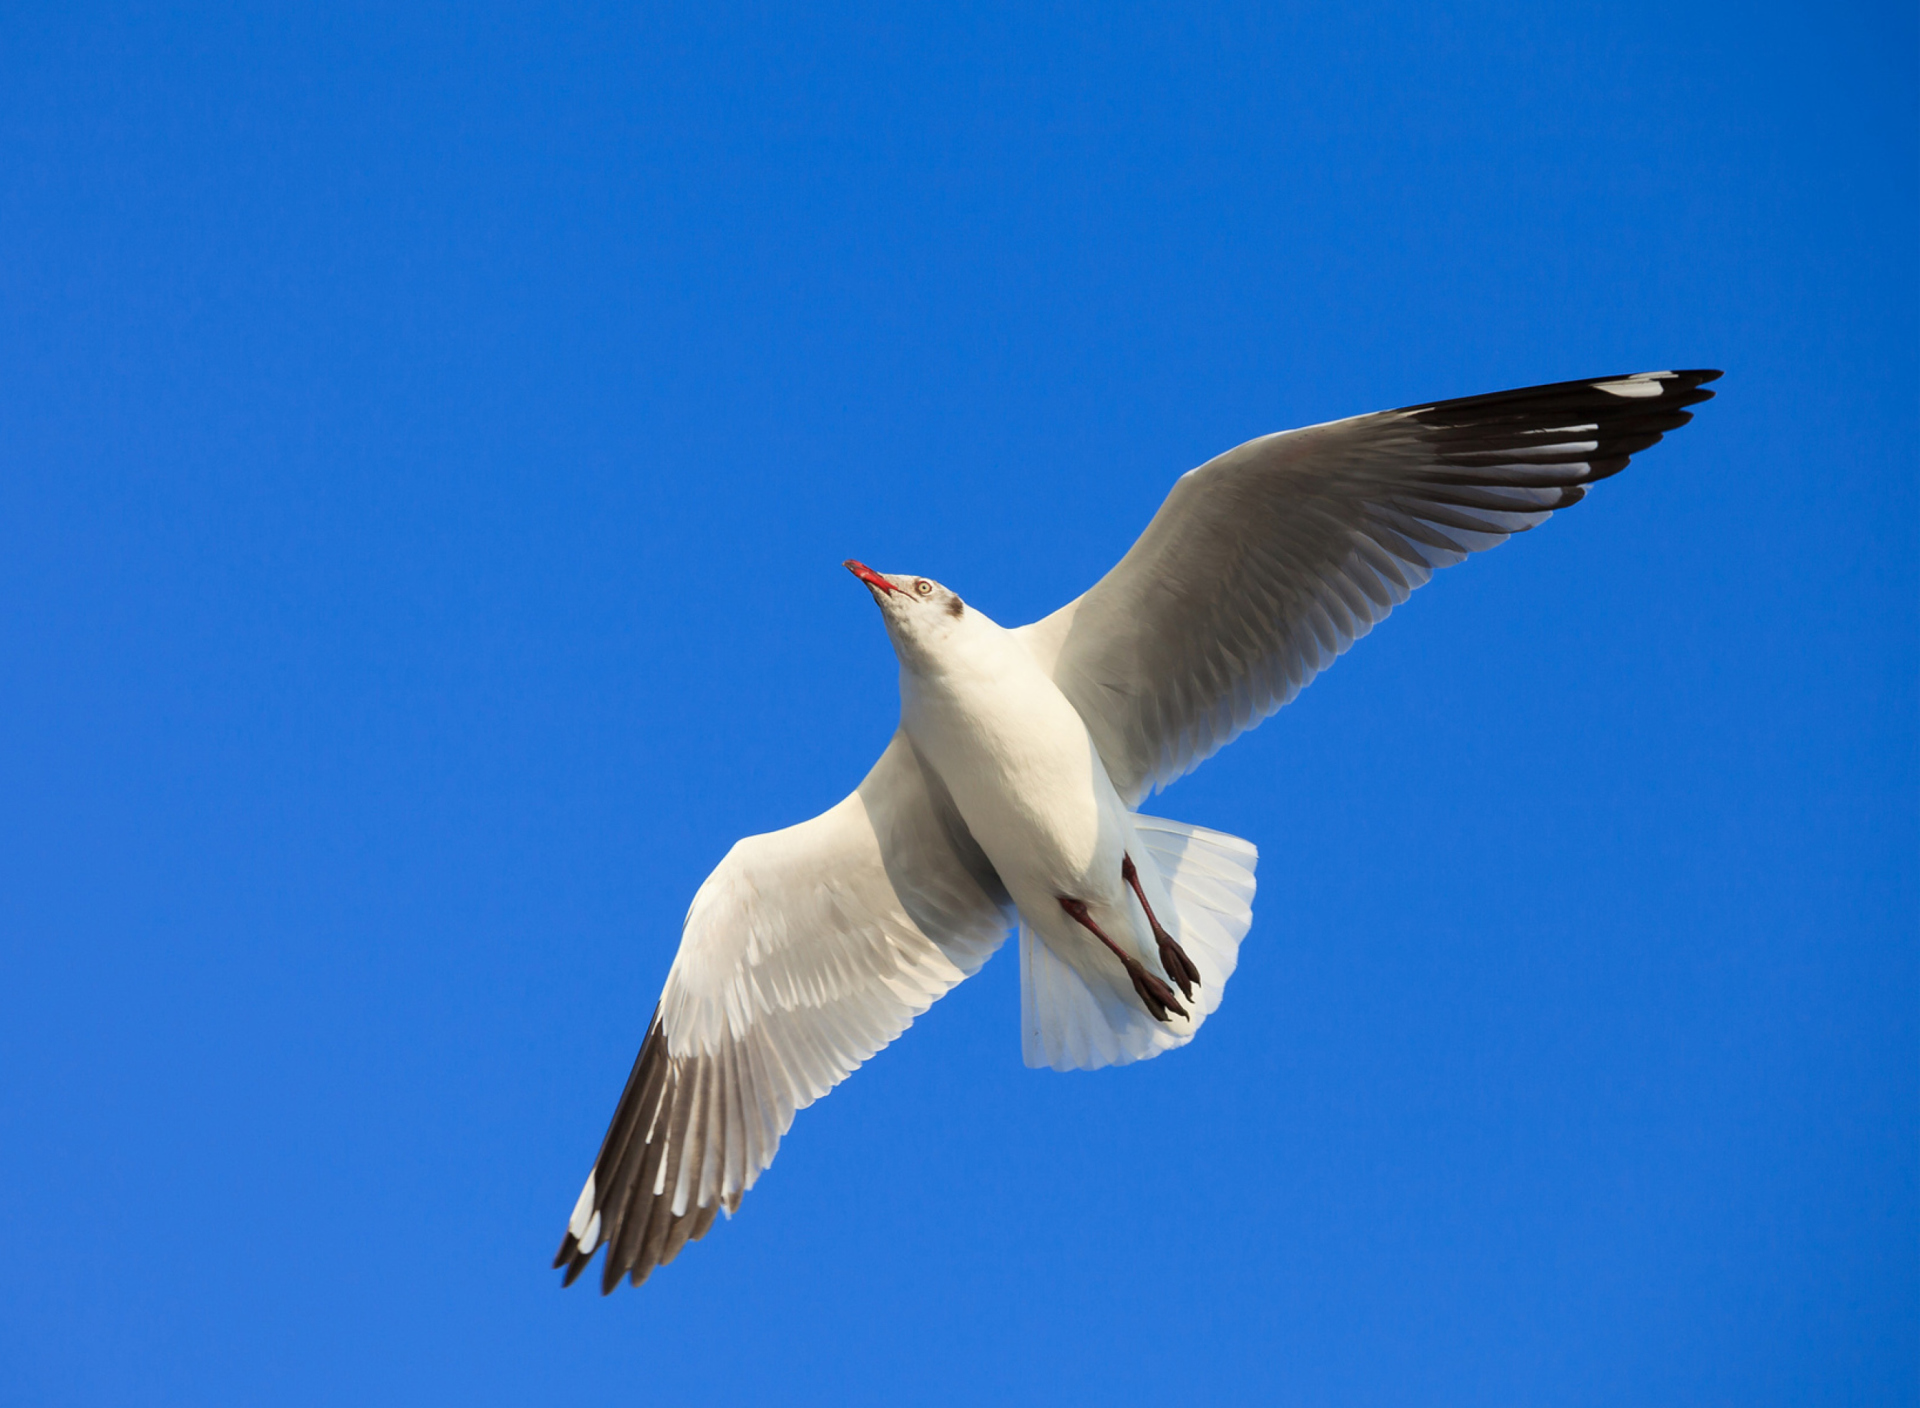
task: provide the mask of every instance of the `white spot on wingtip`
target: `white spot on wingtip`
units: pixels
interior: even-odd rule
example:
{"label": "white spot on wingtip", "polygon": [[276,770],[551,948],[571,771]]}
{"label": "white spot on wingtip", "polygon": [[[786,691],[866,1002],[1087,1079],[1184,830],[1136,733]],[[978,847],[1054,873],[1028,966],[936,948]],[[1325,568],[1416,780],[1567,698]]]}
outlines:
{"label": "white spot on wingtip", "polygon": [[581,1254],[589,1255],[597,1248],[602,1222],[601,1213],[595,1211],[582,1236],[577,1238]]}
{"label": "white spot on wingtip", "polygon": [[595,1177],[590,1173],[569,1220],[568,1227],[569,1232],[578,1242],[585,1243],[590,1218],[597,1223],[593,1208],[596,1190]]}
{"label": "white spot on wingtip", "polygon": [[1624,398],[1640,398],[1657,397],[1663,394],[1662,380],[1673,377],[1671,372],[1650,372],[1637,374],[1620,380],[1591,383],[1593,389]]}

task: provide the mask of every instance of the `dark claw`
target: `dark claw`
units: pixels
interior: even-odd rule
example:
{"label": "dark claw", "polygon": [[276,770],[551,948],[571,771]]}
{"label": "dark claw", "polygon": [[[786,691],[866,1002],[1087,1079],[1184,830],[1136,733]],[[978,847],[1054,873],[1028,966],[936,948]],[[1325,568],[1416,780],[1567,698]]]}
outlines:
{"label": "dark claw", "polygon": [[[1170,1010],[1184,1017],[1188,1015],[1166,984],[1146,971],[1138,961],[1126,953],[1107,936],[1094,921],[1085,902],[1063,895],[1058,901],[1064,911],[1101,941],[1122,963],[1131,980],[1137,994],[1155,1020],[1166,1022]],[[1125,871],[1131,872],[1131,861],[1126,860]]]}
{"label": "dark claw", "polygon": [[1147,984],[1147,976],[1143,970],[1128,969],[1134,990],[1153,1018],[1163,1023],[1166,1019],[1166,1010],[1157,1000]]}
{"label": "dark claw", "polygon": [[1178,943],[1168,936],[1158,935],[1160,959],[1163,967],[1179,986],[1184,997],[1191,999],[1195,988],[1200,983],[1200,972]]}
{"label": "dark claw", "polygon": [[1128,968],[1135,990],[1140,995],[1155,1019],[1164,1022],[1168,1020],[1168,1013],[1173,1012],[1184,1018],[1189,1015],[1175,997],[1170,987],[1139,964],[1133,962]]}
{"label": "dark claw", "polygon": [[1130,856],[1123,854],[1122,879],[1133,889],[1155,937],[1162,967],[1180,987],[1183,995],[1190,1000],[1194,989],[1200,982],[1200,973],[1184,950],[1161,925],[1147,900]]}

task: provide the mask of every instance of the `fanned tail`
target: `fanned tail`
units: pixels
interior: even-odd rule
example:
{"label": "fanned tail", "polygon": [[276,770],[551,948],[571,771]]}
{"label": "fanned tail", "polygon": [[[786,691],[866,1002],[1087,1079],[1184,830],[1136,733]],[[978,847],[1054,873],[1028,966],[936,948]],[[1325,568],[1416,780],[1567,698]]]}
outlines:
{"label": "fanned tail", "polygon": [[1021,929],[1023,1057],[1027,1065],[1062,1070],[1093,1069],[1147,1059],[1186,1043],[1221,1001],[1227,981],[1237,966],[1238,948],[1250,925],[1257,850],[1250,842],[1220,832],[1138,814],[1132,820],[1143,853],[1136,858],[1143,870],[1151,866],[1172,903],[1172,913],[1159,916],[1201,972],[1190,1018],[1159,1022],[1145,1012],[1121,968],[1087,952],[1084,967],[1059,956],[1023,924]]}

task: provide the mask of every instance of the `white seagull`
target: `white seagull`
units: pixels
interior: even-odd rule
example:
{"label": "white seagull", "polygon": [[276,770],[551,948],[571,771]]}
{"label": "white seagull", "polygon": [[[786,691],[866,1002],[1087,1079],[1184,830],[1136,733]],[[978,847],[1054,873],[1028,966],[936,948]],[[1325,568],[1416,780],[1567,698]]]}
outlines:
{"label": "white seagull", "polygon": [[1540,523],[1687,420],[1719,371],[1694,369],[1574,381],[1402,408],[1257,438],[1183,475],[1127,555],[1089,591],[1039,622],[1008,630],[935,581],[845,564],[873,593],[900,663],[901,724],[854,793],[812,821],[737,842],[695,895],[656,1011],[555,1260],[570,1285],[604,1244],[603,1289],[643,1280],[738,1202],[770,1163],[792,1119],[895,1037],[1020,929],[1023,1052],[1028,1065],[1084,1070],[1146,1059],[1187,1043],[1219,1004],[1251,920],[1256,850],[1247,840],[1138,813],[1140,802],[1281,707],[1433,573]]}

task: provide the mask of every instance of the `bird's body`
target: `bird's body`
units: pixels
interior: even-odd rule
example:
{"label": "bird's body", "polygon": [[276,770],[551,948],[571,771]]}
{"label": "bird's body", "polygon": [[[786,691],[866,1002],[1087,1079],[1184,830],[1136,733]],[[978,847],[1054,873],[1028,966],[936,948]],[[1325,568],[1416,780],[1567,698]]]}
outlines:
{"label": "bird's body", "polygon": [[1639,373],[1413,406],[1251,440],[1181,477],[1138,541],[1095,587],[1040,622],[1007,630],[934,581],[847,564],[879,604],[900,663],[901,728],[854,793],[812,821],[739,841],[695,894],[662,997],[556,1259],[570,1284],[604,1244],[603,1289],[644,1278],[734,1206],[769,1163],[790,1121],[988,959],[1015,927],[1020,932],[1022,1054],[1032,1066],[1083,1070],[1147,1059],[1187,1043],[1219,1005],[1251,921],[1256,852],[1248,841],[1138,812],[1142,800],[1275,711],[1439,569],[1539,524],[1687,420],[1716,371]]}
{"label": "bird's body", "polygon": [[1136,847],[1130,809],[1121,801],[1080,715],[1018,637],[971,607],[934,622],[939,638],[924,644],[900,642],[901,726],[924,764],[940,777],[964,821],[999,876],[1025,925],[1063,957],[1088,949],[1092,937],[1059,906],[1061,896],[1084,901],[1107,934],[1146,964],[1156,962],[1153,937],[1121,876],[1122,857]]}

